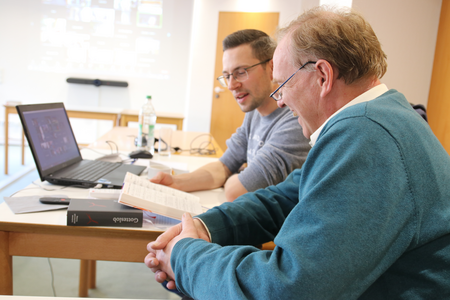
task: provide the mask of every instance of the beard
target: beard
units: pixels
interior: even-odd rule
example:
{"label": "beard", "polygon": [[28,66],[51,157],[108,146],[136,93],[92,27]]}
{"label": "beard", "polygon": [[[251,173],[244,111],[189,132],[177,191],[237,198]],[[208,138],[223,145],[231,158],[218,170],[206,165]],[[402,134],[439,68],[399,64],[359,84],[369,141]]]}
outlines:
{"label": "beard", "polygon": [[245,113],[250,112],[258,108],[264,101],[264,99],[260,99],[252,98],[250,102],[243,105],[238,103],[239,106],[241,110]]}

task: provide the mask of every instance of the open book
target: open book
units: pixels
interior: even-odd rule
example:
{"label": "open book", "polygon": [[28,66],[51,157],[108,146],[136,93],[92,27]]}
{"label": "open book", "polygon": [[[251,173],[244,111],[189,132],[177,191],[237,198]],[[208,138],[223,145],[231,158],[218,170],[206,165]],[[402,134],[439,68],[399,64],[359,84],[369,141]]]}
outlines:
{"label": "open book", "polygon": [[183,214],[187,212],[194,216],[202,213],[203,211],[199,197],[162,185],[151,183],[147,178],[138,176],[131,173],[127,173],[124,179],[124,183],[122,189],[118,202],[123,204],[172,218],[181,220]]}

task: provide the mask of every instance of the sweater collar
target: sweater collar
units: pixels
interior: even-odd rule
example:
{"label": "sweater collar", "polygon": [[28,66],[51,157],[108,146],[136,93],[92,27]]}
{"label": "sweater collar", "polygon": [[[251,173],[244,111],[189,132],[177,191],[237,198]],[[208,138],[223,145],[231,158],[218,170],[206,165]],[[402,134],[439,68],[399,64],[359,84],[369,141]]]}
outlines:
{"label": "sweater collar", "polygon": [[389,90],[385,84],[379,84],[362,94],[357,97],[345,105],[328,118],[312,135],[311,133],[309,145],[310,144],[312,148],[315,144],[320,133],[329,120],[342,111],[347,108],[357,104],[370,101],[375,99],[383,94]]}

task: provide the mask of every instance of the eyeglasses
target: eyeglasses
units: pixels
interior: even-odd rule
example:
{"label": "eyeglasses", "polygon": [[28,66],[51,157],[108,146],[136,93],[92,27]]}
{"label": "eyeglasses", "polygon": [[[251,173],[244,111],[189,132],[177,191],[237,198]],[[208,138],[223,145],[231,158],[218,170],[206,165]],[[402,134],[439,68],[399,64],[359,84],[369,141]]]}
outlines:
{"label": "eyeglasses", "polygon": [[248,78],[248,74],[247,70],[256,66],[262,64],[269,62],[272,58],[266,60],[253,65],[245,68],[239,68],[233,71],[232,74],[223,75],[217,78],[220,84],[224,87],[228,87],[228,83],[231,75],[234,79],[239,82],[243,82],[247,80]]}
{"label": "eyeglasses", "polygon": [[296,71],[285,81],[271,94],[269,95],[276,101],[278,101],[282,99],[282,94],[280,90],[297,72],[303,68],[308,64],[312,63],[314,64],[317,62],[313,61],[309,61],[304,64]]}

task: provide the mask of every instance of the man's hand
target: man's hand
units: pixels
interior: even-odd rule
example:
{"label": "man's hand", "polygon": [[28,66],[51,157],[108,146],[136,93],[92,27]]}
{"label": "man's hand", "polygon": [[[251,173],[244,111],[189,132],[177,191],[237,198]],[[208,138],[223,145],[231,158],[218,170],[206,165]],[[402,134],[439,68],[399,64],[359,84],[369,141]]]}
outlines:
{"label": "man's hand", "polygon": [[178,188],[174,185],[174,179],[172,175],[162,172],[158,172],[154,177],[150,179],[150,182],[157,184],[159,184],[174,188]]}
{"label": "man's hand", "polygon": [[210,243],[210,241],[208,233],[202,222],[198,219],[194,219],[187,213],[185,213],[182,218],[182,223],[172,227],[158,237],[156,241],[148,244],[147,249],[149,252],[145,259],[145,263],[155,274],[155,280],[160,283],[164,282],[166,280],[168,281],[167,288],[171,289],[175,289],[176,287],[174,280],[174,274],[170,264],[170,259],[172,250],[176,243],[180,240],[187,237],[199,239],[200,238]]}

